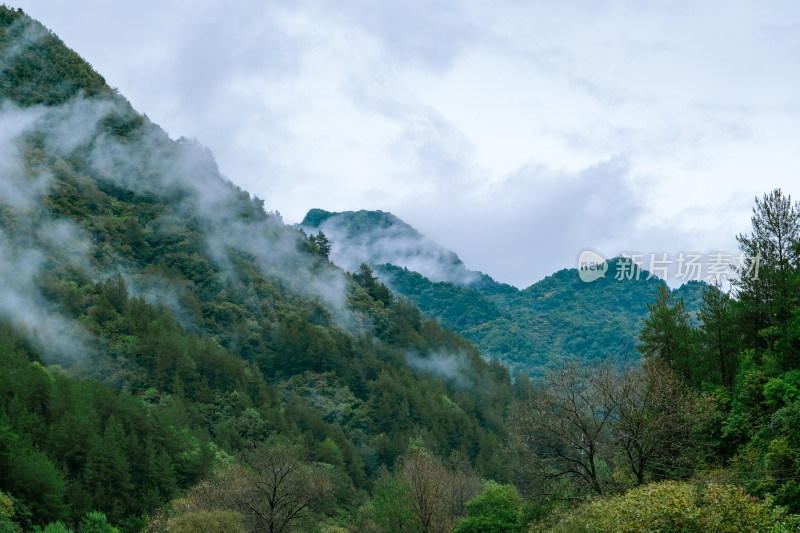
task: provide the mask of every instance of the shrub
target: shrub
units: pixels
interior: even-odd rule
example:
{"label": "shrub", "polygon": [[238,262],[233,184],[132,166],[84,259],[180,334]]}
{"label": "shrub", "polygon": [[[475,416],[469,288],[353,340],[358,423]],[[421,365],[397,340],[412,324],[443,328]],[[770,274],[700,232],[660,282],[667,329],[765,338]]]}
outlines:
{"label": "shrub", "polygon": [[703,487],[683,482],[666,481],[636,488],[623,495],[605,499],[598,499],[564,515],[551,529],[539,524],[531,527],[531,531],[610,532],[722,532],[755,531],[774,532],[793,531],[800,526],[800,516],[787,514],[783,508],[772,507],[769,499],[759,499],[748,495],[743,488],[734,485],[710,483]]}

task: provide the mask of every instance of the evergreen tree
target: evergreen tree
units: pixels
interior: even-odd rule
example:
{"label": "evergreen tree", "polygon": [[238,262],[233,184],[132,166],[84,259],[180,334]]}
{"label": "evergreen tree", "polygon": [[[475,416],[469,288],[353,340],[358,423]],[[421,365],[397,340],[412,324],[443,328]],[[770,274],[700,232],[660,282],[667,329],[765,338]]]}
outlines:
{"label": "evergreen tree", "polygon": [[[790,322],[793,318],[791,310],[797,306],[797,283],[796,274],[800,258],[800,204],[792,203],[790,195],[784,195],[780,189],[776,189],[760,198],[756,198],[751,219],[753,233],[737,235],[740,248],[746,259],[747,268],[735,282],[736,294],[741,305],[741,326],[746,338],[747,346],[761,352],[767,350],[774,351],[778,342],[787,335]],[[798,354],[794,354],[790,361],[784,361],[787,367],[798,359]]]}
{"label": "evergreen tree", "polygon": [[715,383],[723,385],[730,391],[733,386],[738,364],[737,341],[737,334],[729,295],[723,292],[716,286],[709,286],[703,296],[703,303],[698,316],[700,323],[698,330],[703,357],[702,368],[704,379],[708,379]]}
{"label": "evergreen tree", "polygon": [[315,237],[315,242],[317,249],[317,254],[325,260],[329,260],[329,256],[331,251],[331,244],[324,232],[320,230]]}
{"label": "evergreen tree", "polygon": [[81,521],[77,529],[77,533],[119,533],[119,530],[108,523],[106,515],[101,512],[94,511],[87,514]]}
{"label": "evergreen tree", "polygon": [[674,370],[688,382],[692,382],[698,377],[691,351],[691,328],[688,315],[682,299],[675,301],[668,288],[660,284],[655,304],[647,304],[649,311],[649,316],[642,319],[643,325],[639,338],[642,343],[638,350],[646,357],[660,359],[663,363]]}
{"label": "evergreen tree", "polygon": [[389,306],[393,300],[393,294],[384,284],[379,282],[378,278],[373,275],[373,271],[366,263],[362,263],[357,273],[353,275],[353,279],[362,287],[363,287],[372,298],[377,301],[381,301],[385,306]]}

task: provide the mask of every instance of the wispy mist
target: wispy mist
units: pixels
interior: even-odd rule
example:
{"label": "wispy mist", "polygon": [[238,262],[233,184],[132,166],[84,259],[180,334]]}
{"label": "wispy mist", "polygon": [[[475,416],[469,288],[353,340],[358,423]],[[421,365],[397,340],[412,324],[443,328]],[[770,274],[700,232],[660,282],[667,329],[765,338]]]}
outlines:
{"label": "wispy mist", "polygon": [[[468,270],[455,253],[445,248],[421,234],[400,219],[388,213],[355,212],[336,213],[322,221],[318,227],[302,226],[309,234],[322,230],[332,243],[331,258],[333,262],[350,271],[355,271],[362,262],[375,265],[388,263],[418,272],[432,281],[448,281],[464,286],[468,286],[479,279],[479,273]],[[378,222],[371,226],[360,223],[356,225],[352,221],[373,218]]]}
{"label": "wispy mist", "polygon": [[15,242],[8,238],[5,233],[0,233],[0,277],[3,281],[3,289],[0,293],[0,315],[3,320],[20,327],[29,334],[31,343],[47,361],[72,364],[96,352],[93,336],[73,322],[61,316],[41,294],[37,284],[38,278],[48,266],[45,251],[58,253],[70,252],[68,239],[75,239],[74,229],[60,221],[49,225],[38,225],[35,232],[41,238],[34,242],[36,248],[21,248],[20,242]]}
{"label": "wispy mist", "polygon": [[424,356],[411,352],[405,354],[407,364],[412,368],[429,373],[437,377],[453,383],[462,388],[469,386],[470,381],[468,377],[471,373],[471,368],[469,360],[466,354],[462,353],[442,352],[434,352]]}
{"label": "wispy mist", "polygon": [[[251,258],[262,273],[297,295],[320,302],[340,325],[354,329],[361,323],[347,307],[347,281],[342,271],[322,263],[303,251],[304,235],[263,212],[263,208],[221,175],[210,151],[193,140],[172,141],[160,128],[134,113],[123,99],[109,98],[90,99],[78,97],[58,107],[21,109],[7,102],[0,105],[0,205],[14,222],[13,231],[6,227],[2,234],[3,253],[0,257],[0,277],[7,288],[0,304],[0,314],[34,332],[42,351],[50,357],[75,359],[88,350],[88,334],[57,314],[41,294],[36,279],[43,271],[69,263],[99,281],[121,272],[130,283],[131,294],[145,297],[148,302],[165,304],[188,331],[196,330],[197,317],[182,307],[182,288],[153,276],[137,274],[133,265],[108,247],[112,260],[103,265],[90,258],[96,243],[71,220],[55,219],[44,203],[56,185],[47,164],[31,169],[21,151],[23,137],[35,134],[39,148],[47,155],[66,161],[75,156],[89,164],[80,171],[93,179],[142,195],[148,195],[169,206],[168,211],[151,222],[154,235],[164,237],[187,233],[187,224],[192,225],[204,239],[205,253],[221,273],[223,281],[235,282],[239,276],[235,257]],[[133,129],[119,136],[119,129]]]}

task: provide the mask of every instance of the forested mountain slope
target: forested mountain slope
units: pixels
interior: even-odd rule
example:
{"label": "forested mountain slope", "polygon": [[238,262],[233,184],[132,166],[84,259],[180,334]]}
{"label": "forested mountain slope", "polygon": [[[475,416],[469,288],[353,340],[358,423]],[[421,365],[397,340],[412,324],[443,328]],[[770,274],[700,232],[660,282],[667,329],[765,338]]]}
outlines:
{"label": "forested mountain slope", "polygon": [[[358,264],[342,271],[331,259],[331,238],[291,227],[221,175],[212,155],[196,141],[172,138],[141,114],[53,34],[20,11],[0,5],[0,524],[0,532],[93,533],[210,531],[340,533],[534,531],[798,531],[800,490],[800,206],[778,188],[755,200],[751,232],[737,236],[743,255],[762,262],[735,283],[732,294],[690,285],[681,299],[653,279],[634,285],[607,279],[584,284],[566,269],[521,292],[483,277],[434,283],[409,270]],[[505,365],[484,359],[470,342],[430,317],[451,323],[509,359],[554,346],[553,364],[533,380],[521,372],[513,382]],[[635,365],[601,364],[592,350],[609,349],[619,359],[635,346],[643,358]],[[429,256],[455,274],[467,272],[455,256],[440,248]],[[389,215],[361,212],[353,220],[397,222]],[[411,248],[430,245],[405,227]]]}
{"label": "forested mountain slope", "polygon": [[[484,357],[495,357],[513,369],[523,370],[532,375],[540,375],[545,368],[573,359],[587,361],[609,359],[629,361],[638,360],[637,339],[648,304],[654,302],[659,288],[664,283],[643,270],[631,279],[615,279],[619,260],[610,261],[606,276],[591,283],[582,282],[576,269],[564,269],[522,290],[496,281],[481,272],[467,270],[456,254],[425,238],[410,226],[390,213],[367,211],[336,213],[316,209],[310,211],[299,226],[309,232],[322,231],[329,240],[332,254],[344,265],[370,264],[382,281],[395,292],[412,300],[424,313],[472,341]],[[688,311],[693,314],[699,309],[705,283],[689,282],[674,291],[675,296],[683,299]]]}
{"label": "forested mountain slope", "polygon": [[0,270],[4,286],[0,302],[0,491],[13,498],[15,521],[24,527],[60,519],[72,525],[95,509],[126,530],[137,531],[146,515],[248,450],[266,450],[265,439],[285,439],[288,453],[310,465],[323,465],[333,499],[327,509],[357,509],[381,468],[390,468],[413,439],[437,457],[452,457],[484,476],[506,480],[512,466],[505,445],[504,412],[512,396],[507,369],[485,363],[470,343],[425,318],[411,302],[394,296],[367,271],[353,277],[331,263],[325,251],[221,175],[210,152],[193,140],[173,140],[107,85],[101,76],[50,32],[18,10],[0,6]]}
{"label": "forested mountain slope", "polygon": [[362,262],[377,266],[386,263],[400,266],[421,274],[432,281],[451,282],[459,286],[474,288],[489,292],[513,292],[517,289],[508,285],[498,283],[489,276],[478,271],[468,270],[457,254],[424,236],[411,226],[391,213],[381,211],[331,212],[320,209],[311,209],[298,226],[305,231],[311,234],[321,231],[332,244],[331,256],[335,263],[348,270],[355,271]]}

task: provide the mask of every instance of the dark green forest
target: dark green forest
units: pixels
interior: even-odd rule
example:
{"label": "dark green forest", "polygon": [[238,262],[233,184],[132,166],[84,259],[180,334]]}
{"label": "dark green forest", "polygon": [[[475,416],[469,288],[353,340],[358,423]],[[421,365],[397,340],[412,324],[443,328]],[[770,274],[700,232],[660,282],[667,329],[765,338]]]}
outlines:
{"label": "dark green forest", "polygon": [[[605,276],[591,283],[581,282],[577,269],[563,269],[522,290],[496,281],[488,275],[467,269],[455,253],[425,239],[419,232],[392,214],[379,211],[364,211],[335,213],[313,208],[299,225],[307,231],[316,231],[334,239],[335,246],[342,249],[340,255],[350,263],[366,262],[392,291],[413,301],[423,313],[471,341],[485,357],[498,359],[515,372],[520,370],[537,377],[554,365],[562,365],[569,360],[588,361],[611,359],[630,362],[638,359],[638,335],[654,294],[666,283],[637,266],[635,277],[618,279],[614,275],[622,258],[611,259]],[[682,301],[693,319],[699,309],[706,284],[696,281],[689,281],[671,292]],[[394,265],[391,261],[432,265],[430,269],[440,280],[430,278],[407,267]]]}
{"label": "dark green forest", "polygon": [[[580,297],[566,270],[510,298],[514,288],[475,289],[419,282],[412,272],[361,265],[346,272],[331,261],[331,237],[285,225],[278,214],[220,174],[212,154],[193,139],[173,139],[135,109],[59,38],[18,9],[0,6],[0,417],[0,532],[387,532],[796,530],[800,525],[800,291],[800,206],[778,189],[755,200],[751,232],[737,236],[743,253],[762,256],[757,277],[742,277],[730,294],[706,285],[675,293],[656,282],[625,287],[597,284],[595,291],[618,299],[630,293],[630,315],[611,314]],[[533,354],[544,361],[533,376],[516,372],[480,348],[487,344],[504,353]],[[567,326],[574,334],[551,352],[540,348],[554,342]]]}
{"label": "dark green forest", "polygon": [[[640,279],[614,279],[613,273],[620,258],[609,261],[609,274],[591,283],[581,282],[576,269],[563,269],[523,290],[510,290],[499,284],[500,289],[461,287],[451,282],[433,282],[415,272],[389,264],[378,265],[374,268],[394,290],[412,300],[426,314],[473,342],[482,354],[497,358],[513,370],[521,370],[532,376],[539,376],[553,365],[562,365],[569,360],[592,361],[610,358],[628,362],[638,360],[638,336],[642,319],[648,312],[647,305],[664,282],[644,270],[640,270]],[[682,299],[688,312],[694,316],[707,286],[701,282],[691,281],[672,291],[676,298]]]}

